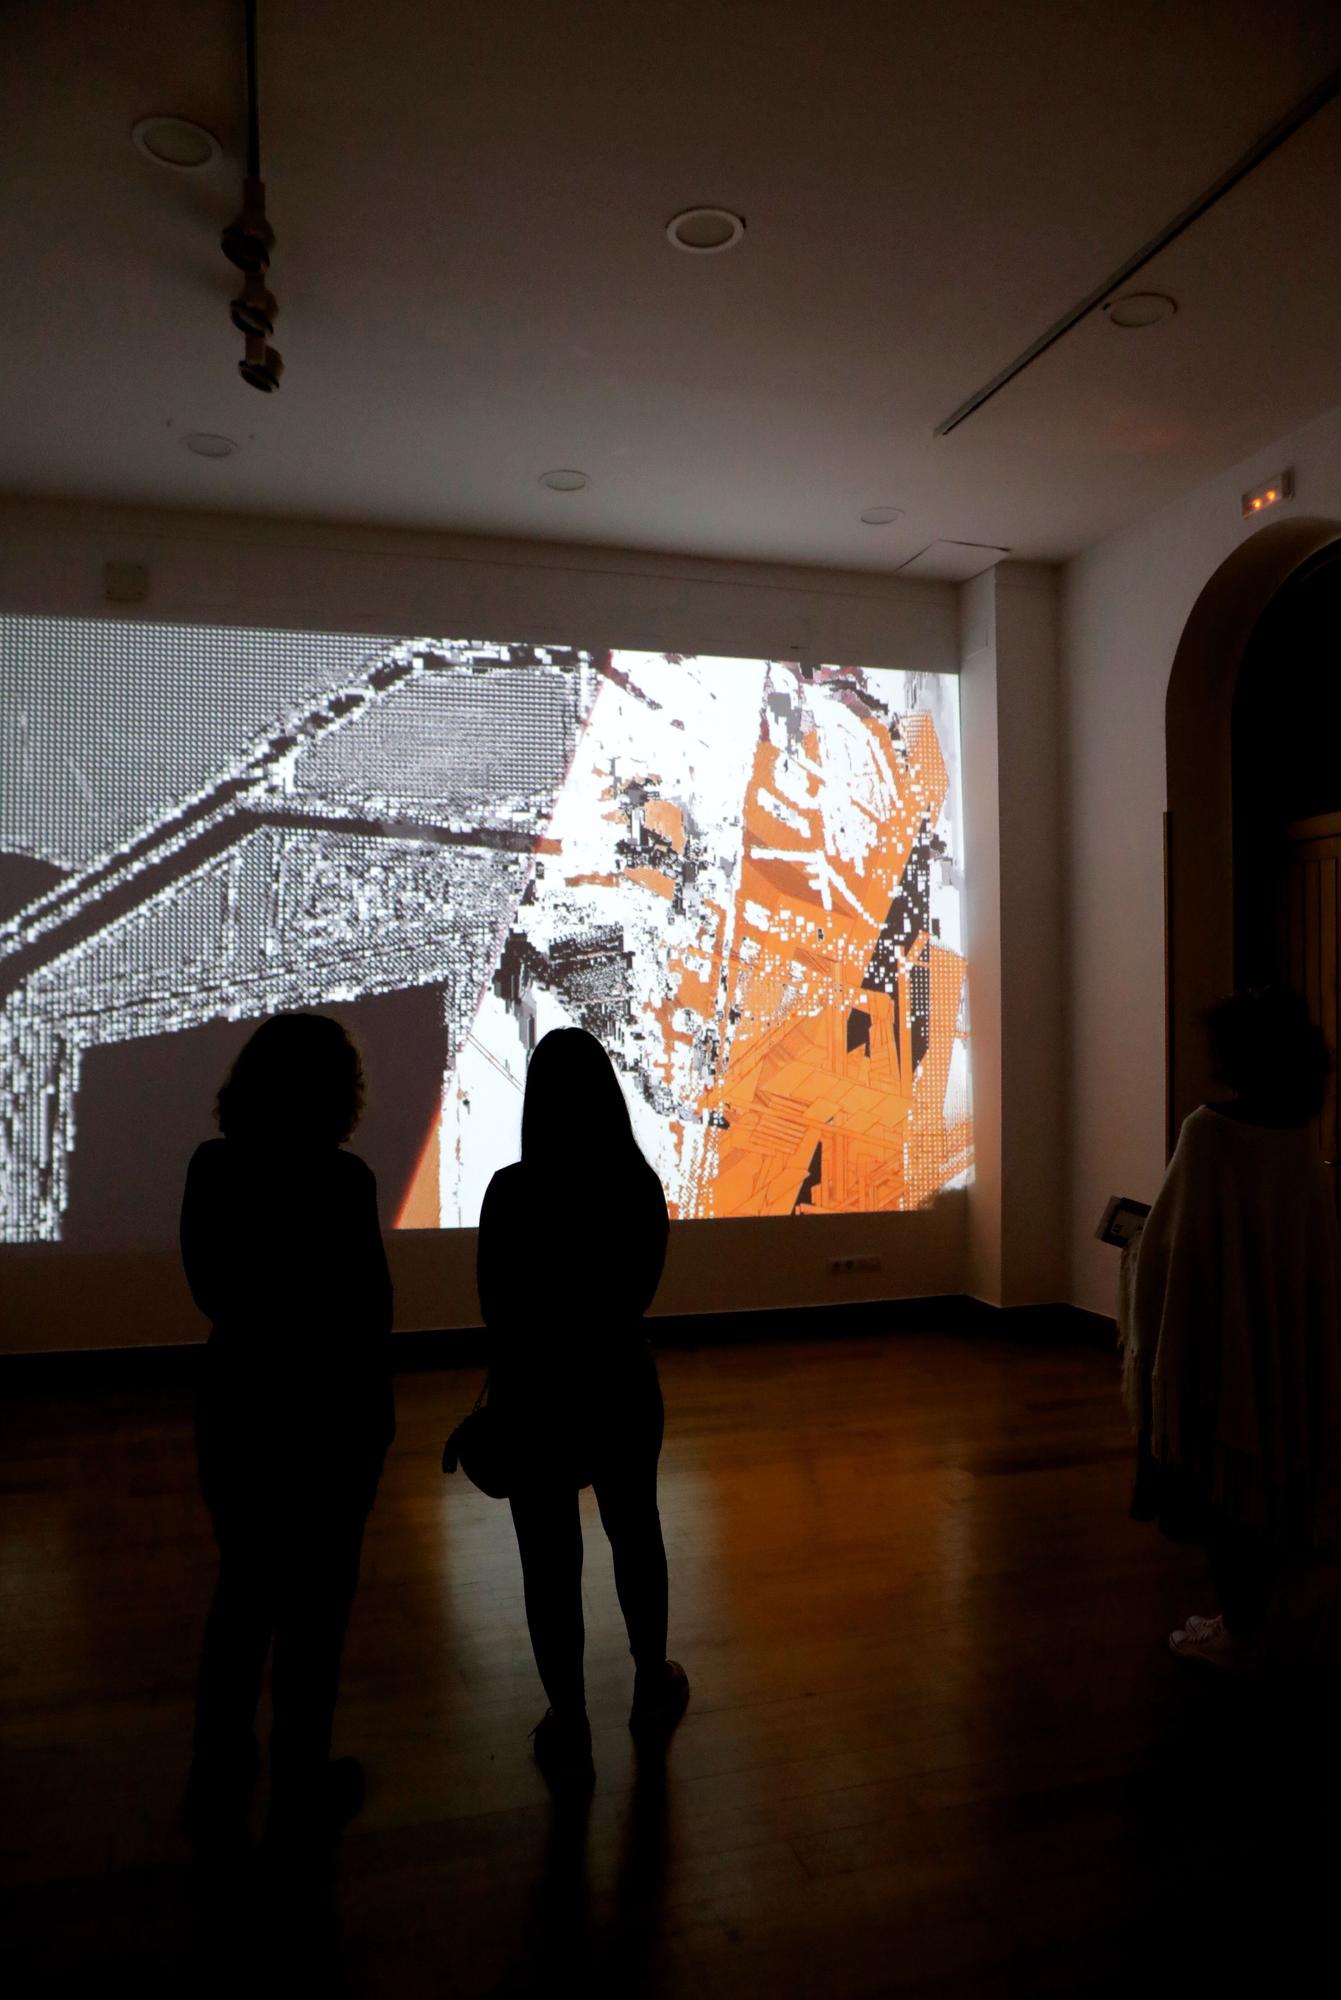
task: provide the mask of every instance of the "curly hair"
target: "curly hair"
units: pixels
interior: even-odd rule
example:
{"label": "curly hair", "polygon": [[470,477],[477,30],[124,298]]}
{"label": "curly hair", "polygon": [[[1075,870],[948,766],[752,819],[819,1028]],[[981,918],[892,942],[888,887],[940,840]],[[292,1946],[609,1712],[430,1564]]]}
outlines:
{"label": "curly hair", "polygon": [[1311,1019],[1303,996],[1283,986],[1250,988],[1225,998],[1209,1009],[1205,1018],[1215,1075],[1241,1097],[1275,1106],[1283,1115],[1303,1121],[1318,1114],[1323,1105],[1333,1062],[1323,1034]]}
{"label": "curly hair", "polygon": [[266,1020],[244,1044],[218,1094],[214,1113],[221,1132],[228,1138],[254,1139],[282,1135],[311,1143],[340,1145],[353,1134],[366,1101],[364,1074],[359,1051],[341,1023],[330,1016],[307,1013],[281,1013]]}

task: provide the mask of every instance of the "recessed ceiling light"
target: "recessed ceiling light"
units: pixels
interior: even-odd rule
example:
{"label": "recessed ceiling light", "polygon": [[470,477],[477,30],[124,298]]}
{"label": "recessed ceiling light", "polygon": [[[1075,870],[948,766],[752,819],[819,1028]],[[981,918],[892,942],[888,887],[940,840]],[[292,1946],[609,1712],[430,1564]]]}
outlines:
{"label": "recessed ceiling light", "polygon": [[562,493],[574,493],[587,489],[591,483],[589,476],[580,470],[569,468],[558,468],[546,472],[540,476],[539,483],[551,491]]}
{"label": "recessed ceiling light", "polygon": [[184,436],[182,441],[186,449],[199,456],[209,459],[224,459],[233,455],[238,449],[235,441],[223,435],[206,433],[192,433]]}
{"label": "recessed ceiling light", "polygon": [[874,526],[888,525],[902,518],[903,510],[893,506],[876,506],[863,510],[859,518],[863,524]]}
{"label": "recessed ceiling light", "polygon": [[219,158],[221,150],[218,140],[205,128],[191,121],[174,116],[154,115],[139,119],[132,127],[131,136],[137,149],[156,164],[187,172],[200,171]]}
{"label": "recessed ceiling light", "polygon": [[1107,302],[1104,308],[1112,325],[1125,329],[1138,329],[1150,326],[1172,317],[1177,311],[1176,301],[1170,296],[1153,292],[1133,292]]}
{"label": "recessed ceiling light", "polygon": [[692,254],[712,254],[731,248],[742,239],[745,229],[744,218],[720,207],[698,206],[683,211],[672,217],[666,226],[667,236],[673,247]]}

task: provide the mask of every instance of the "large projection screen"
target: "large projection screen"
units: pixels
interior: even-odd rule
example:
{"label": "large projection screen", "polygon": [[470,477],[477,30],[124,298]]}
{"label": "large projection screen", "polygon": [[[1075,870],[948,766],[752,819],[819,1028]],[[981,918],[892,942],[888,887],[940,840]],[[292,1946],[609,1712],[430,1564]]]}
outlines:
{"label": "large projection screen", "polygon": [[662,1179],[675,1218],[816,1216],[919,1208],[972,1174],[957,680],[875,667],[457,640],[337,635],[10,616],[0,618],[0,1242],[119,1244],[162,1239],[190,1143],[208,1134],[211,1094],[250,1024],[279,1009],[330,1009],[348,1020],[366,1050],[372,1105],[357,1143],[378,1170],[388,1225],[412,1230],[473,1226],[491,1173],[516,1156],[527,1053],[551,1026],[578,1023],[599,1035],[621,1075],[639,1141]]}

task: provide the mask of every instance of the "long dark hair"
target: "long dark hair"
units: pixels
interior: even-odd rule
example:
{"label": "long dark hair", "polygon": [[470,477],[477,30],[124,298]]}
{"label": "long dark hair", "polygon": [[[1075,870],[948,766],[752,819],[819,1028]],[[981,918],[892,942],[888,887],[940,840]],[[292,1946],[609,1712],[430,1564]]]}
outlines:
{"label": "long dark hair", "polygon": [[241,1049],[217,1097],[216,1118],[222,1134],[231,1139],[272,1142],[278,1145],[339,1145],[350,1137],[361,1115],[366,1091],[360,1053],[342,1024],[330,1016],[305,1013],[280,1013],[264,1021]]}
{"label": "long dark hair", "polygon": [[570,1152],[612,1163],[644,1159],[634,1137],[627,1103],[611,1059],[598,1039],[582,1028],[558,1028],[545,1035],[533,1051],[528,1067],[522,1111],[521,1151],[523,1164],[553,1168]]}

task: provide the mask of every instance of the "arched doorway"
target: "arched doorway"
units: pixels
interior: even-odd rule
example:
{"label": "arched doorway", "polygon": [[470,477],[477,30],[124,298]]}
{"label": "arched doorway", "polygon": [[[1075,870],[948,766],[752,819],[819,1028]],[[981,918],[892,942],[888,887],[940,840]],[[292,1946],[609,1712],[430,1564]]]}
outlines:
{"label": "arched doorway", "polygon": [[[1300,673],[1289,679],[1291,630],[1308,611],[1307,580],[1315,572],[1341,593],[1341,573],[1331,567],[1330,552],[1341,546],[1341,522],[1313,517],[1269,524],[1250,538],[1209,579],[1192,610],[1175,655],[1166,702],[1167,798],[1166,841],[1166,1110],[1170,1151],[1184,1116],[1214,1090],[1201,1022],[1202,1012],[1241,978],[1275,975],[1279,940],[1274,889],[1269,890],[1261,868],[1281,865],[1280,841],[1289,822],[1289,783],[1267,790],[1254,785],[1251,749],[1253,691],[1271,687],[1282,714],[1274,730],[1258,720],[1257,762],[1275,756],[1309,727]],[[1242,679],[1245,704],[1235,712]],[[1296,578],[1299,598],[1286,591]]]}
{"label": "arched doorway", "polygon": [[[1235,689],[1232,724],[1236,985],[1281,981],[1303,994],[1335,1057],[1341,1016],[1341,546],[1333,542],[1298,567],[1268,604],[1248,642]],[[1341,1075],[1335,1072],[1318,1133],[1326,1159],[1341,1157]]]}

